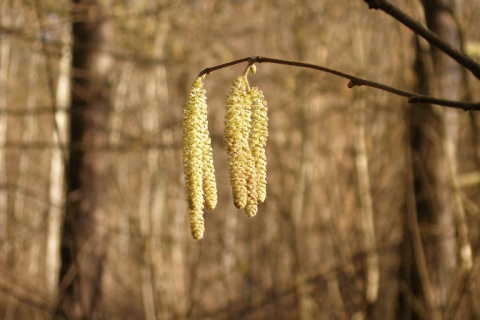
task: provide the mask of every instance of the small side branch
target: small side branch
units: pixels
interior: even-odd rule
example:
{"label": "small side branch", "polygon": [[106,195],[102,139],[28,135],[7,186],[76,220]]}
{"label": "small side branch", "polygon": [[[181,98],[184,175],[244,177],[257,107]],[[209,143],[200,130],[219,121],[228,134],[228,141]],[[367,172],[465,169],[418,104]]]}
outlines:
{"label": "small side branch", "polygon": [[[198,77],[211,74],[215,71],[235,65],[247,62],[249,66],[258,63],[268,63],[291,66],[310,69],[320,71],[350,80],[347,87],[351,88],[358,86],[365,86],[378,89],[384,91],[400,96],[408,98],[408,103],[425,103],[466,110],[480,110],[480,103],[474,103],[457,101],[441,99],[424,95],[400,89],[362,78],[344,72],[313,64],[295,61],[286,60],[271,58],[260,56],[252,56],[243,58],[226,63],[204,69],[199,73]],[[385,1],[373,1],[382,3]]]}
{"label": "small side branch", "polygon": [[204,75],[208,75],[217,70],[232,66],[238,64],[246,62],[251,60],[253,58],[251,57],[246,57],[244,58],[232,61],[227,63],[221,64],[216,66],[203,69],[199,74],[198,77],[202,77]]}
{"label": "small side branch", "polygon": [[[421,24],[414,20],[390,2],[386,0],[363,0],[368,4],[370,9],[378,9],[393,17],[393,18],[401,23],[423,38],[433,46],[438,48],[467,69],[478,79],[480,79],[480,64],[479,64],[459,50],[454,47],[449,43],[439,38],[436,34],[425,27]],[[437,103],[429,102],[435,104]]]}

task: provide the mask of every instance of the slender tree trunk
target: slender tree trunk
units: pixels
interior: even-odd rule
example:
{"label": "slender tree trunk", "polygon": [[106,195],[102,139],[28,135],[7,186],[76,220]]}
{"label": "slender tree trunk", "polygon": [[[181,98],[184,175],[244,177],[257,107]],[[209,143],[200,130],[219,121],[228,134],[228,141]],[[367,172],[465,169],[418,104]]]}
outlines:
{"label": "slender tree trunk", "polygon": [[[458,124],[458,114],[456,110],[446,110],[436,107],[418,106],[410,109],[410,143],[412,150],[416,206],[417,215],[424,248],[429,288],[421,287],[412,282],[410,288],[413,293],[423,296],[427,306],[426,311],[438,318],[445,312],[447,301],[455,279],[457,267],[456,221],[463,210],[461,202],[455,201],[455,188],[451,188],[456,177],[456,151]],[[417,42],[417,56],[415,70],[417,77],[417,91],[438,96],[442,98],[454,100],[460,99],[460,90],[462,83],[462,73],[459,65],[436,48],[431,48],[428,52],[422,42]],[[458,46],[460,41],[458,28],[452,14],[453,0],[423,0],[426,21],[429,28],[454,46]],[[418,259],[412,268],[419,268]],[[416,279],[416,270],[411,279]]]}
{"label": "slender tree trunk", "polygon": [[[139,215],[140,233],[145,244],[142,247],[143,253],[143,257],[141,269],[141,279],[142,295],[145,317],[146,320],[156,320],[157,318],[155,307],[155,285],[156,279],[154,275],[154,263],[153,254],[155,239],[153,236],[153,214],[161,214],[158,212],[153,213],[151,206],[154,200],[155,192],[157,187],[155,181],[158,175],[157,170],[159,155],[159,150],[149,148],[144,154],[145,158],[145,167],[142,173],[140,188]],[[154,89],[151,84],[156,79],[150,79],[145,94],[148,100],[147,106],[144,110],[143,127],[145,131],[153,136],[158,135],[158,111],[155,105],[152,104],[152,98],[155,96]]]}
{"label": "slender tree trunk", "polygon": [[[439,302],[446,317],[451,317],[448,303],[452,301],[452,297],[461,297],[462,293],[452,288],[458,270],[461,277],[469,272],[473,265],[471,245],[469,241],[467,222],[457,175],[458,166],[457,159],[457,150],[459,130],[459,118],[461,113],[457,110],[451,109],[442,109],[440,113],[441,117],[443,130],[442,145],[445,156],[447,183],[449,190],[447,201],[451,203],[452,216],[448,220],[448,224],[453,220],[455,235],[458,240],[457,249],[459,259],[457,269],[453,270],[454,256],[447,257],[453,262],[443,270],[450,273],[445,275],[439,274],[439,287],[437,291],[439,295]],[[431,30],[456,47],[460,47],[461,41],[460,31],[455,16],[457,1],[453,0],[423,0],[427,25]],[[463,100],[464,75],[461,67],[445,54],[436,48],[432,48],[431,52],[434,72],[438,94],[442,98],[453,100]],[[461,318],[468,317],[468,311],[464,308]]]}
{"label": "slender tree trunk", "polygon": [[[8,230],[7,201],[8,200],[7,177],[5,150],[7,127],[7,117],[1,115],[0,120],[0,201],[0,242],[2,243],[6,242]],[[4,33],[2,41],[0,41],[0,109],[7,110],[8,78],[9,72],[8,72],[10,60],[10,36]],[[10,2],[3,2],[0,6],[0,22],[4,25],[8,26],[10,22]],[[0,253],[0,261],[2,264],[7,260],[8,250],[4,249],[7,246],[2,246]]]}
{"label": "slender tree trunk", "polygon": [[46,279],[48,292],[53,296],[57,293],[58,271],[60,265],[59,254],[62,210],[64,210],[65,174],[65,153],[63,148],[67,142],[67,124],[68,120],[65,111],[67,108],[70,100],[71,70],[71,60],[70,41],[71,27],[63,27],[61,38],[63,43],[59,65],[56,93],[56,105],[59,110],[56,111],[55,118],[57,125],[57,129],[53,132],[52,139],[54,145],[51,156],[50,163],[49,198],[48,223],[46,257]]}
{"label": "slender tree trunk", "polygon": [[355,150],[355,157],[358,185],[358,194],[361,210],[361,221],[363,248],[367,253],[365,259],[366,274],[365,275],[365,284],[366,314],[370,318],[374,307],[377,301],[380,283],[380,272],[379,259],[376,247],[376,240],[374,220],[374,213],[369,172],[369,162],[366,142],[367,138],[366,127],[367,123],[366,116],[366,103],[365,99],[360,97],[355,104],[357,109],[356,122],[356,128],[354,140]]}
{"label": "slender tree trunk", "polygon": [[110,24],[102,18],[101,6],[96,2],[88,0],[73,0],[73,13],[72,88],[72,103],[70,113],[70,155],[67,172],[67,196],[68,200],[62,235],[60,283],[58,312],[63,314],[70,319],[102,319],[102,278],[106,247],[106,210],[104,206],[107,186],[108,159],[104,149],[108,142],[108,133],[105,128],[108,123],[110,107],[110,88],[108,77],[111,66],[111,58],[106,50],[111,34]]}
{"label": "slender tree trunk", "polygon": [[[455,185],[457,165],[456,156],[456,146],[458,142],[458,118],[459,114],[457,110],[443,109],[439,113],[441,140],[441,146],[443,153],[443,166],[438,173],[444,186],[440,186],[438,202],[442,204],[443,209],[434,218],[439,227],[438,244],[445,243],[432,251],[434,259],[431,263],[435,266],[432,274],[437,306],[443,311],[446,305],[449,294],[452,288],[457,263],[456,258],[455,224],[460,216],[465,216],[461,200],[457,202],[459,194],[457,189],[450,187]],[[442,38],[457,47],[460,47],[460,39],[459,30],[453,15],[455,0],[422,0],[428,27]],[[432,48],[431,52],[434,75],[438,94],[442,99],[460,100],[463,75],[460,66],[445,54],[436,48]],[[468,240],[464,233],[460,235],[466,243],[462,244],[469,248]]]}

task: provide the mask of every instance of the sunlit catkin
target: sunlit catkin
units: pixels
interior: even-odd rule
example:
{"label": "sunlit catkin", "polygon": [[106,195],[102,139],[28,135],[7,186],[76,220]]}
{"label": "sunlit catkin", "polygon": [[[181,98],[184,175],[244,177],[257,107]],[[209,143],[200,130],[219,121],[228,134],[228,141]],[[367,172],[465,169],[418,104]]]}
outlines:
{"label": "sunlit catkin", "polygon": [[247,177],[246,179],[247,193],[247,202],[245,208],[245,212],[248,217],[252,217],[256,215],[258,209],[258,205],[257,184],[256,185],[257,179],[257,174],[255,169],[254,160],[251,154],[248,154],[247,164],[245,168]]}
{"label": "sunlit catkin", "polygon": [[206,135],[205,141],[206,140],[203,151],[203,188],[205,205],[207,209],[215,209],[217,202],[217,190],[216,185],[215,172],[213,162],[213,157],[212,152],[211,141],[210,137],[208,133],[208,126],[207,130],[204,134]]}
{"label": "sunlit catkin", "polygon": [[252,113],[252,127],[249,141],[250,147],[255,165],[256,177],[256,184],[257,198],[258,202],[264,202],[266,195],[266,168],[267,164],[266,159],[265,149],[268,133],[268,128],[267,105],[262,91],[255,87],[252,87],[249,94],[251,99]]}
{"label": "sunlit catkin", "polygon": [[207,207],[214,207],[216,203],[216,190],[210,140],[208,131],[206,93],[203,84],[202,79],[198,78],[193,84],[188,100],[184,108],[183,137],[183,146],[185,182],[186,186],[192,236],[196,239],[202,239],[204,230],[204,220],[203,215],[204,201],[207,202]]}
{"label": "sunlit catkin", "polygon": [[248,191],[247,190],[247,168],[249,160],[248,156],[250,152],[249,143],[249,138],[251,127],[251,103],[249,95],[247,93],[247,82],[245,76],[240,76],[234,81],[227,100],[225,123],[224,143],[227,150],[229,161],[230,180],[232,189],[234,204],[237,208],[244,208],[247,204]]}
{"label": "sunlit catkin", "polygon": [[190,208],[189,211],[189,216],[191,232],[193,238],[197,240],[202,239],[205,229],[204,224],[203,209],[195,208]]}

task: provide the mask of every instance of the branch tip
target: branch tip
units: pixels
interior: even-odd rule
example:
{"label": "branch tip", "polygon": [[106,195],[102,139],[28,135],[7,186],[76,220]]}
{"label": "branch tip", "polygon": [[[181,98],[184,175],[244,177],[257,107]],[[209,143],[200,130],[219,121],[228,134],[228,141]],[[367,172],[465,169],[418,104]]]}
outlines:
{"label": "branch tip", "polygon": [[477,79],[480,79],[480,64],[448,42],[443,40],[436,34],[422,25],[422,24],[416,21],[388,0],[364,0],[368,5],[370,9],[379,9],[381,10],[411,30],[416,34],[424,39],[431,45],[439,49],[449,56],[472,73]]}
{"label": "branch tip", "polygon": [[371,9],[379,9],[381,5],[380,2],[382,1],[376,0],[365,0],[365,1],[368,5],[370,10]]}

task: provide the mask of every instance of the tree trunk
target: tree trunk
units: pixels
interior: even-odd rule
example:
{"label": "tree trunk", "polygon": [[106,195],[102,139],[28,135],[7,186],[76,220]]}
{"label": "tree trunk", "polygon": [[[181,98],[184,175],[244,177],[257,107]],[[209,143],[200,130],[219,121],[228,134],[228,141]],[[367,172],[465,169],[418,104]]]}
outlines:
{"label": "tree trunk", "polygon": [[[1,188],[0,193],[0,243],[6,243],[8,236],[8,208],[7,204],[8,198],[6,159],[6,154],[5,146],[7,139],[7,117],[1,115],[0,120],[0,184]],[[0,110],[7,110],[8,95],[8,88],[10,57],[11,52],[10,37],[8,34],[4,34],[1,42],[0,40]],[[11,20],[10,3],[4,2],[0,5],[0,23],[4,25],[8,26]],[[2,246],[0,249],[0,264],[6,262],[9,250],[5,248],[8,246]]]}
{"label": "tree trunk", "polygon": [[[459,212],[463,211],[461,202],[455,201],[455,188],[451,188],[456,177],[456,150],[458,126],[458,111],[418,105],[410,108],[410,143],[412,151],[416,208],[421,235],[426,269],[427,280],[424,275],[420,288],[414,279],[422,279],[422,269],[410,276],[411,284],[410,290],[415,294],[422,295],[426,305],[426,311],[437,318],[443,317],[456,275],[457,261],[456,224]],[[462,85],[462,72],[459,65],[439,50],[433,47],[426,50],[426,46],[418,40],[415,70],[417,77],[417,91],[447,99],[456,100],[460,99],[460,89]],[[458,48],[460,42],[459,31],[452,14],[453,0],[423,0],[425,16],[428,27],[440,37]],[[421,268],[422,264],[417,253],[413,268]],[[418,245],[412,251],[419,250]]]}
{"label": "tree trunk", "polygon": [[72,86],[72,101],[70,113],[70,155],[67,171],[67,203],[62,236],[60,282],[58,312],[70,319],[102,319],[102,278],[106,247],[106,211],[104,205],[106,199],[108,159],[104,149],[108,142],[108,133],[105,128],[108,123],[110,107],[110,88],[108,77],[111,66],[111,58],[106,50],[107,43],[112,34],[109,23],[102,18],[101,7],[97,2],[88,0],[73,0],[73,13]]}
{"label": "tree trunk", "polygon": [[56,105],[58,109],[55,114],[55,119],[57,127],[52,136],[53,145],[50,163],[49,196],[48,223],[46,251],[46,279],[48,292],[53,296],[57,293],[58,273],[60,262],[59,252],[60,248],[60,232],[62,217],[62,213],[64,209],[65,177],[65,162],[66,158],[63,148],[67,143],[67,127],[68,119],[65,111],[68,107],[71,97],[70,93],[71,81],[71,53],[69,44],[71,40],[71,26],[63,27],[61,32],[62,46],[58,72],[58,77],[56,91]]}

